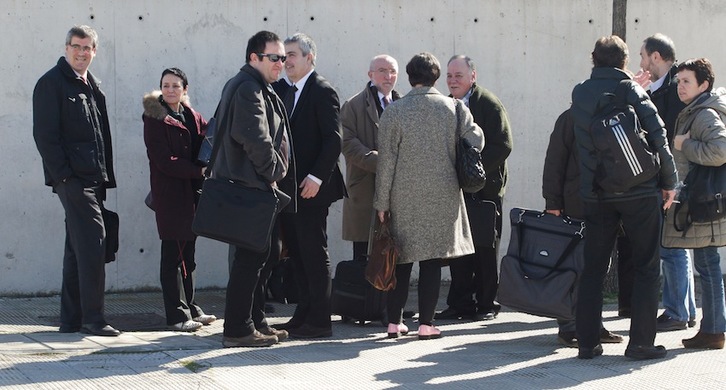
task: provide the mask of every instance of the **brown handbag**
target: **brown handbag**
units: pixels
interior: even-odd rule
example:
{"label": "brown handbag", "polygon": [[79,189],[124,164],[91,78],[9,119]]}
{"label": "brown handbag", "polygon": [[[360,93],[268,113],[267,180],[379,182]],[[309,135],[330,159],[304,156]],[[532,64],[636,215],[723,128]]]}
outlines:
{"label": "brown handbag", "polygon": [[373,237],[367,265],[365,271],[365,278],[369,282],[377,289],[383,291],[388,291],[396,288],[396,277],[395,272],[399,251],[390,232],[390,219],[387,214],[382,223],[376,218],[375,220]]}

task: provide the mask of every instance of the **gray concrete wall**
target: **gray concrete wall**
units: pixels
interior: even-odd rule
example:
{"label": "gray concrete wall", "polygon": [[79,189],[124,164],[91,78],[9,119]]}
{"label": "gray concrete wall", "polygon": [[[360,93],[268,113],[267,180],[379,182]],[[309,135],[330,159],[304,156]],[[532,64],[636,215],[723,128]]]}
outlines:
{"label": "gray concrete wall", "polygon": [[[209,0],[204,2],[156,1],[1,0],[0,27],[3,32],[0,62],[4,81],[0,99],[1,154],[5,163],[0,176],[0,295],[58,292],[64,239],[63,211],[57,198],[43,183],[41,162],[32,137],[31,95],[36,80],[63,55],[65,33],[74,24],[90,24],[100,33],[100,46],[91,69],[101,80],[108,99],[119,188],[110,192],[107,206],[121,215],[121,248],[117,262],[107,265],[107,286],[109,290],[157,288],[159,244],[152,213],[142,203],[148,189],[148,164],[142,138],[141,95],[156,88],[163,68],[177,65],[189,75],[192,104],[206,117],[213,115],[223,83],[242,66],[247,38],[262,28],[286,36],[301,30],[315,38],[319,52],[317,70],[333,83],[343,101],[364,87],[369,58],[381,52],[395,56],[403,67],[413,54],[430,50],[444,63],[454,53],[466,53],[477,61],[479,83],[497,94],[508,109],[514,132],[515,149],[509,160],[511,179],[505,201],[505,211],[514,206],[541,208],[541,172],[548,136],[558,114],[568,106],[572,87],[590,74],[589,54],[597,37],[611,33],[612,1],[555,0],[527,1],[522,0],[314,1]],[[718,44],[725,16],[719,0],[705,0],[693,3],[671,0],[628,2],[627,33],[632,58],[630,70],[637,71],[641,39],[657,31],[672,36],[678,47],[678,59],[704,55],[714,62],[717,75],[726,75],[726,54]],[[199,287],[225,286],[227,271],[226,245],[200,238],[197,250]],[[329,221],[330,253],[334,263],[351,257],[350,243],[340,240],[341,204],[332,206]],[[404,93],[410,89],[403,71],[397,88]],[[443,77],[436,86],[443,92],[448,92]],[[505,229],[503,241],[505,248],[509,232]]]}

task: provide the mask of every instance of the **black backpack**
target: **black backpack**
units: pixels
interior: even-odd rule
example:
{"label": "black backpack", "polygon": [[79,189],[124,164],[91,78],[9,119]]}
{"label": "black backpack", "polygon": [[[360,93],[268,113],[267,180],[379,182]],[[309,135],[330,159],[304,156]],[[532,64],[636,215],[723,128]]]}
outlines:
{"label": "black backpack", "polygon": [[626,102],[625,96],[630,87],[631,80],[621,80],[614,93],[606,93],[609,102],[597,110],[590,125],[590,132],[595,150],[597,162],[596,170],[593,181],[593,188],[595,193],[624,193],[637,185],[652,179],[659,171],[659,163],[657,155],[653,153],[645,137],[646,132],[642,129],[637,115],[633,107]]}

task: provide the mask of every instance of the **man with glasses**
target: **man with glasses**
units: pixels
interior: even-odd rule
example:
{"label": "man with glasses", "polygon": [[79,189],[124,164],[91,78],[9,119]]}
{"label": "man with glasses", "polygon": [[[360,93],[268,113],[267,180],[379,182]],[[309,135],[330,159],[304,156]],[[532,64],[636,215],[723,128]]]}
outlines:
{"label": "man with glasses", "polygon": [[39,79],[33,92],[33,135],[42,159],[46,183],[58,196],[65,211],[66,236],[61,293],[60,333],[81,332],[101,336],[118,336],[120,332],[107,323],[104,316],[104,306],[106,247],[106,233],[102,211],[107,189],[116,187],[113,166],[111,136],[104,92],[99,89],[99,81],[87,70],[95,56],[98,43],[97,32],[90,27],[85,25],[72,27],[66,36],[65,57],[60,58],[55,66]]}
{"label": "man with glasses", "polygon": [[[237,75],[225,84],[217,110],[218,133],[223,135],[216,159],[213,163],[213,173],[215,177],[226,178],[253,188],[268,191],[286,176],[292,155],[288,141],[288,124],[282,103],[269,85],[280,77],[285,59],[283,43],[276,34],[266,31],[260,31],[249,39],[246,51],[246,62]],[[264,300],[259,299],[264,292],[265,279],[260,276],[270,251],[257,252],[241,247],[234,247],[234,257],[231,261],[226,295],[223,347],[255,347],[270,346],[287,337],[287,332],[271,328],[264,317]],[[290,195],[295,196],[294,187]]]}
{"label": "man with glasses", "polygon": [[398,63],[393,57],[386,55],[378,55],[371,60],[368,73],[369,81],[363,90],[348,100],[341,109],[341,117],[343,129],[343,145],[342,152],[346,160],[346,182],[350,196],[344,199],[342,227],[342,239],[353,242],[353,258],[357,259],[367,253],[369,235],[373,214],[373,198],[375,190],[375,176],[378,158],[376,138],[378,130],[379,118],[385,108],[401,96],[394,89],[398,74]]}
{"label": "man with glasses", "polygon": [[310,37],[300,32],[285,40],[285,53],[287,57],[285,64],[286,75],[292,85],[283,79],[273,85],[279,96],[283,97],[290,122],[292,137],[295,148],[296,176],[288,175],[280,184],[283,189],[298,188],[297,213],[285,213],[280,215],[282,229],[296,277],[298,289],[298,304],[290,321],[276,327],[288,330],[292,337],[303,338],[332,337],[330,296],[331,292],[330,260],[327,248],[327,217],[330,204],[344,197],[346,192],[338,160],[341,150],[341,140],[340,107],[338,95],[331,85],[314,70],[316,58],[316,45]]}

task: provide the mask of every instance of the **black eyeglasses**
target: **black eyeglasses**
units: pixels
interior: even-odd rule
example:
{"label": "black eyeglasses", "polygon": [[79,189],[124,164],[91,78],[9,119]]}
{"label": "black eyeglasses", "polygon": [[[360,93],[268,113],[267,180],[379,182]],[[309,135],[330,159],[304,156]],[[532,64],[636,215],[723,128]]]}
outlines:
{"label": "black eyeglasses", "polygon": [[261,61],[263,57],[267,57],[271,62],[279,62],[277,61],[285,62],[287,57],[284,55],[272,54],[256,53]]}

